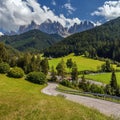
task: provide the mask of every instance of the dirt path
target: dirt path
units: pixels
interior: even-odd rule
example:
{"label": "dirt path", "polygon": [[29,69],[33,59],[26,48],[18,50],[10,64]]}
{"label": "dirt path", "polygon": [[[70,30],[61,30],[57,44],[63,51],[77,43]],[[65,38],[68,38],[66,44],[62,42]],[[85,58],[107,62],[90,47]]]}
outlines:
{"label": "dirt path", "polygon": [[89,97],[80,96],[76,95],[68,94],[56,91],[56,86],[57,88],[58,84],[52,83],[48,83],[48,86],[41,91],[45,94],[56,96],[59,94],[63,95],[67,98],[66,99],[82,104],[86,106],[94,108],[100,111],[100,112],[105,114],[109,116],[112,115],[117,116],[115,117],[120,117],[120,104],[115,103],[103,100],[91,98]]}

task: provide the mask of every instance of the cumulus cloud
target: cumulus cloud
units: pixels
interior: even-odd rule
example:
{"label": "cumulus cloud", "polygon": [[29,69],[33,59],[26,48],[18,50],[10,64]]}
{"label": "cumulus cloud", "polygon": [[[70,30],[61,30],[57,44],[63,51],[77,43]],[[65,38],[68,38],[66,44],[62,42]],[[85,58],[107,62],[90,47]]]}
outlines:
{"label": "cumulus cloud", "polygon": [[39,25],[48,19],[50,19],[52,22],[57,21],[61,23],[64,27],[69,27],[73,25],[75,23],[80,23],[81,21],[77,18],[70,19],[65,17],[65,16],[61,14],[58,16],[54,14],[54,13],[49,7],[45,6],[41,6],[37,1],[38,0],[0,0],[0,28],[6,31],[17,31],[21,25],[27,25],[31,23],[33,21],[37,24]]}
{"label": "cumulus cloud", "polygon": [[106,1],[103,6],[100,7],[95,11],[91,14],[92,16],[97,15],[98,16],[102,16],[106,18],[104,19],[110,20],[116,18],[120,16],[120,0],[116,1]]}

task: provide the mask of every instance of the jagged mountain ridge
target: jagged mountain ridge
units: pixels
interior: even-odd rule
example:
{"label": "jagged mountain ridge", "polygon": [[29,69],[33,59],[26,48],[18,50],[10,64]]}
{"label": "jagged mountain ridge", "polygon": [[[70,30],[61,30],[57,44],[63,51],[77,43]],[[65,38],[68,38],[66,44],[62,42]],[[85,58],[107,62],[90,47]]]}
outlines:
{"label": "jagged mountain ridge", "polygon": [[53,23],[52,21],[48,19],[48,20],[39,25],[38,25],[34,22],[33,21],[30,25],[26,26],[20,26],[20,27],[18,31],[19,34],[26,32],[33,29],[37,29],[43,32],[50,34],[57,34],[63,37],[66,37],[70,35],[75,33],[84,31],[95,27],[95,24],[93,22],[89,21],[84,21],[79,24],[76,23],[72,26],[68,28],[63,26],[61,23],[54,21]]}

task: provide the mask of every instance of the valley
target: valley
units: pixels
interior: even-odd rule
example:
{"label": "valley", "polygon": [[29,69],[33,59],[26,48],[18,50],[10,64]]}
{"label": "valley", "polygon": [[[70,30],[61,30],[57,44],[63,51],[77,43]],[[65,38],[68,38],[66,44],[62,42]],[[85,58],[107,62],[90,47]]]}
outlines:
{"label": "valley", "polygon": [[[109,7],[113,10],[120,11],[120,1],[105,1],[103,6],[95,10],[97,8],[91,9],[86,3],[82,6],[86,6],[86,10],[88,9],[89,13],[83,14],[82,8],[80,5],[86,1],[82,1],[81,4],[72,4],[78,2],[78,0],[72,2],[72,0],[62,1],[53,0],[44,2],[44,0],[22,0],[16,1],[14,0],[0,1],[0,120],[119,120],[120,118],[120,15],[114,11],[109,12]],[[111,13],[115,15],[111,15],[106,16],[105,13]],[[97,5],[103,2],[99,1],[95,5]],[[88,5],[94,5],[91,1]],[[79,12],[75,15],[73,14],[79,10]],[[83,19],[86,15],[87,19]],[[100,18],[104,16],[104,20]],[[107,5],[107,11],[105,10]],[[81,16],[81,19],[77,16]],[[76,8],[73,6],[76,5]],[[115,9],[111,8],[115,7]]]}

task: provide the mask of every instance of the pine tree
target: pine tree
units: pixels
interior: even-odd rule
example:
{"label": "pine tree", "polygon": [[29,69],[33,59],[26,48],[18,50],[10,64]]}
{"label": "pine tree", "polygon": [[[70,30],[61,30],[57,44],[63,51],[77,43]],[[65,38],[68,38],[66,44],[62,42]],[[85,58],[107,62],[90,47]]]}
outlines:
{"label": "pine tree", "polygon": [[74,63],[72,69],[71,76],[72,80],[76,82],[77,84],[78,80],[78,71],[76,63]]}
{"label": "pine tree", "polygon": [[118,87],[116,77],[115,71],[113,71],[111,77],[110,85],[113,89],[117,89]]}
{"label": "pine tree", "polygon": [[71,58],[69,59],[67,59],[66,66],[67,64],[67,68],[71,69],[73,65],[73,62]]}

